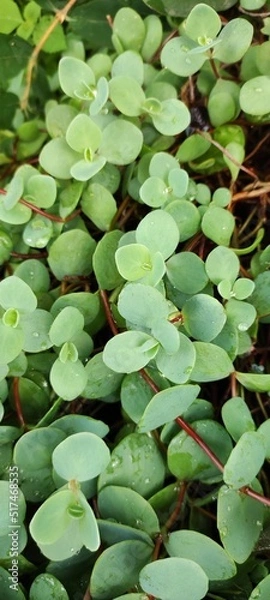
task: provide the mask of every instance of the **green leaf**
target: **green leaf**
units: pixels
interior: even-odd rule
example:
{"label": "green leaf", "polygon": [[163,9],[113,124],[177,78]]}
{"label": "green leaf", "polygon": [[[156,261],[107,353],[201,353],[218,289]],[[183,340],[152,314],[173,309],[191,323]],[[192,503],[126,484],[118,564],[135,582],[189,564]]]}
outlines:
{"label": "green leaf", "polygon": [[1,565],[0,567],[1,592],[5,595],[5,600],[26,600],[26,597],[22,591],[21,587],[19,587],[15,589],[11,589],[10,576],[11,578],[10,572],[2,567]]}
{"label": "green leaf", "polygon": [[113,370],[120,373],[130,373],[138,370],[146,366],[150,360],[154,357],[158,349],[158,342],[151,336],[145,333],[138,331],[128,331],[119,334],[108,341],[103,352],[103,360],[108,367]]}
{"label": "green leaf", "polygon": [[213,57],[226,64],[230,64],[239,61],[244,55],[248,49],[251,43],[253,35],[253,27],[248,20],[241,18],[236,18],[229,21],[224,27],[218,37],[219,42],[213,51]]}
{"label": "green leaf", "polygon": [[185,34],[190,38],[203,46],[209,44],[218,34],[221,28],[221,21],[217,12],[207,5],[198,3],[190,12],[185,22]]}
{"label": "green leaf", "polygon": [[205,597],[208,589],[208,577],[200,566],[193,561],[183,558],[178,558],[174,557],[157,560],[145,566],[140,573],[140,584],[142,588],[146,593],[163,600],[186,600],[187,597],[190,600],[200,600]]}
{"label": "green leaf", "polygon": [[270,453],[270,437],[269,433],[270,427],[270,419],[268,419],[265,421],[258,427],[257,432],[261,437],[264,443],[265,449],[265,453],[266,459],[270,460],[269,459]]}
{"label": "green leaf", "polygon": [[240,332],[247,331],[256,319],[256,311],[253,305],[247,302],[238,300],[230,298],[226,305],[226,309],[228,320],[234,324]]}
{"label": "green leaf", "polygon": [[119,75],[112,78],[109,83],[109,88],[110,98],[117,109],[124,115],[132,117],[139,116],[142,112],[142,106],[145,99],[145,95],[140,85],[133,77],[121,75]]}
{"label": "green leaf", "polygon": [[122,382],[120,395],[122,408],[128,416],[133,422],[138,423],[147,405],[153,396],[155,394],[139,373],[135,372],[125,376]]}
{"label": "green leaf", "polygon": [[265,392],[270,392],[270,375],[266,374],[260,374],[246,373],[236,372],[235,374],[238,381],[247,389],[251,391],[260,392],[258,393]]}
{"label": "green leaf", "polygon": [[161,110],[157,114],[153,113],[152,116],[152,120],[155,127],[161,134],[166,135],[172,136],[180,133],[186,129],[190,123],[191,118],[189,110],[183,102],[177,99],[171,98],[173,99],[168,99],[161,102]]}
{"label": "green leaf", "polygon": [[171,388],[165,389],[158,393],[151,399],[144,412],[138,424],[138,431],[141,433],[151,431],[183,414],[191,405],[199,394],[200,388],[196,385],[176,385]]}
{"label": "green leaf", "polygon": [[[10,477],[9,481],[0,480],[1,500],[2,508],[0,518],[0,536],[7,536],[10,532],[10,521],[11,517],[10,512],[11,508],[10,503],[11,501],[10,496],[13,495],[12,493],[10,485],[15,478],[15,473],[17,476],[17,469],[11,466],[9,473]],[[20,488],[17,488],[17,510],[18,514],[17,519],[17,526],[22,525],[25,518],[26,508],[26,504],[24,496]]]}
{"label": "green leaf", "polygon": [[131,587],[137,584],[140,572],[143,566],[150,560],[152,552],[152,548],[146,543],[136,540],[126,540],[113,545],[112,547],[105,549],[95,563],[90,580],[90,593],[94,600],[107,600],[127,591]]}
{"label": "green leaf", "polygon": [[194,346],[196,351],[196,359],[194,367],[191,374],[191,380],[198,382],[216,381],[224,378],[234,371],[233,365],[226,352],[221,348],[214,344],[202,342],[194,342]]}
{"label": "green leaf", "polygon": [[206,294],[197,294],[185,302],[182,308],[182,313],[184,321],[184,325],[189,334],[196,339],[206,342],[212,341],[221,331],[226,321],[226,314],[225,310],[220,302],[214,298]]}
{"label": "green leaf", "polygon": [[153,438],[149,437],[147,434],[131,433],[121,440],[111,453],[111,460],[104,472],[100,475],[98,485],[99,490],[109,485],[119,485],[133,489],[145,498],[148,498],[162,487],[165,475],[165,466],[163,458]]}
{"label": "green leaf", "polygon": [[136,232],[136,239],[139,244],[144,244],[152,252],[160,252],[165,260],[174,252],[179,242],[179,233],[178,228],[172,216],[162,210],[155,210],[146,215],[139,223]]}
{"label": "green leaf", "polygon": [[0,34],[9,34],[17,27],[22,23],[22,17],[19,9],[16,3],[11,0],[2,0],[0,8]]}
{"label": "green leaf", "polygon": [[65,437],[65,433],[55,428],[41,428],[25,433],[17,442],[14,449],[14,464],[18,467],[21,482],[20,487],[26,498],[32,502],[40,502],[49,496],[55,489],[55,485],[52,476],[52,471],[51,454],[54,449]]}
{"label": "green leaf", "polygon": [[112,40],[114,44],[114,38],[118,39],[124,51],[125,50],[134,50],[140,52],[145,36],[145,26],[143,21],[139,14],[133,9],[128,7],[124,7],[117,11],[113,24],[113,35]]}
{"label": "green leaf", "polygon": [[53,345],[49,337],[49,330],[53,321],[52,315],[43,309],[36,309],[32,314],[23,316],[20,322],[24,335],[24,340],[23,349],[27,352],[40,352],[48,349]]}
{"label": "green leaf", "polygon": [[236,445],[233,449],[224,468],[224,473],[223,478],[225,483],[230,487],[238,489],[251,483],[261,469],[265,459],[265,450],[263,441],[256,431],[250,431],[242,434]]}
{"label": "green leaf", "polygon": [[43,248],[47,245],[53,234],[53,226],[51,220],[45,217],[39,216],[41,215],[37,215],[28,222],[24,229],[23,234],[23,240],[25,244],[31,247],[36,248]]}
{"label": "green leaf", "polygon": [[259,582],[259,583],[253,590],[251,594],[248,599],[249,600],[256,600],[257,597],[261,600],[268,600],[270,591],[270,575],[268,575],[263,579]]}
{"label": "green leaf", "polygon": [[150,14],[144,19],[145,31],[145,36],[142,48],[141,49],[141,54],[144,61],[147,62],[149,61],[158,49],[161,44],[163,31],[162,30],[162,24],[160,19],[156,15]]}
{"label": "green leaf", "polygon": [[184,77],[192,75],[198,71],[202,66],[207,58],[206,53],[200,53],[192,54],[192,49],[197,48],[197,44],[189,38],[185,36],[181,36],[167,42],[163,48],[161,54],[161,61],[162,65],[171,71],[171,72]]}
{"label": "green leaf", "polygon": [[236,567],[234,562],[219,544],[205,535],[196,531],[186,530],[172,532],[165,544],[166,549],[170,556],[174,557],[189,559],[195,562],[203,569],[210,581],[214,581],[230,579],[236,574]]}
{"label": "green leaf", "polygon": [[98,496],[98,505],[99,511],[103,519],[112,519],[116,521],[144,531],[151,536],[155,536],[159,531],[160,527],[156,513],[148,502],[134,490],[125,487],[109,485],[101,490]]}
{"label": "green leaf", "polygon": [[138,326],[151,328],[157,319],[167,319],[169,312],[169,307],[168,302],[158,290],[147,285],[139,284],[141,283],[133,284],[131,283],[123,288],[119,296],[118,303],[118,309],[121,315],[128,321]]}
{"label": "green leaf", "polygon": [[270,283],[270,271],[265,271],[257,276],[254,281],[255,285],[255,289],[252,295],[249,300],[255,307],[261,322],[264,323],[270,323],[270,297],[269,293]]}
{"label": "green leaf", "polygon": [[61,88],[67,96],[74,98],[78,98],[82,100],[92,100],[94,96],[93,91],[95,84],[95,76],[90,66],[83,61],[71,56],[63,56],[59,62],[59,80]]}
{"label": "green leaf", "polygon": [[152,254],[146,246],[141,244],[128,244],[117,249],[115,255],[115,260],[120,276],[129,281],[135,281],[146,276],[151,272],[153,267]]}
{"label": "green leaf", "polygon": [[209,253],[205,262],[205,269],[207,274],[209,278],[214,284],[218,285],[221,281],[225,280],[233,283],[237,277],[239,272],[240,266],[240,262],[238,258],[235,253],[231,249],[220,245],[215,248]]}
{"label": "green leaf", "polygon": [[60,346],[67,341],[71,341],[74,336],[79,332],[83,330],[84,324],[84,320],[83,316],[79,310],[75,307],[67,306],[57,315],[50,329],[49,335],[53,345]]}
{"label": "green leaf", "polygon": [[242,110],[248,114],[261,116],[266,114],[270,112],[270,103],[269,99],[270,89],[270,77],[266,75],[260,75],[262,76],[255,77],[244,83],[241,89],[240,94],[240,105]]}
{"label": "green leaf", "polygon": [[179,147],[177,151],[176,156],[181,162],[188,162],[194,160],[202,155],[211,147],[211,143],[199,134],[194,133],[182,142]]}
{"label": "green leaf", "polygon": [[[262,529],[265,507],[259,502],[236,490],[231,489],[224,485],[220,488],[218,496],[217,523],[220,536],[223,546],[228,553],[237,563],[242,564],[247,560],[253,550]],[[255,491],[261,492],[260,484],[256,483]]]}
{"label": "green leaf", "polygon": [[112,290],[121,284],[123,280],[118,268],[118,265],[115,258],[115,254],[117,250],[119,242],[123,234],[118,230],[107,232],[98,243],[93,256],[93,269],[100,289]]}
{"label": "green leaf", "polygon": [[99,127],[93,122],[91,118],[84,114],[79,114],[73,119],[68,128],[66,134],[66,140],[69,146],[75,151],[79,153],[83,153],[86,151],[93,153],[97,150],[100,144],[101,140],[101,131]]}
{"label": "green leaf", "polygon": [[183,384],[187,382],[190,378],[191,373],[195,363],[196,355],[195,348],[193,344],[187,336],[179,332],[178,333],[180,341],[179,349],[171,355],[167,353],[164,348],[160,348],[155,358],[158,369],[164,376],[174,383]]}
{"label": "green leaf", "polygon": [[[53,452],[52,457],[52,463],[55,470],[62,478],[68,481],[74,479],[81,482],[89,480],[94,478],[102,472],[106,467],[110,459],[110,454],[108,448],[101,438],[93,433],[85,432],[81,432],[71,435],[58,445]],[[70,460],[65,460],[68,455]]]}
{"label": "green leaf", "polygon": [[[184,431],[180,431],[171,441],[168,448],[168,466],[172,474],[176,476],[179,480],[197,480],[209,483],[214,483],[222,480],[222,474],[217,468],[206,454],[198,445],[194,439]],[[222,463],[226,462],[232,449],[232,445],[231,438],[223,427],[217,422],[210,419],[203,419],[192,422],[192,429],[200,436]]]}
{"label": "green leaf", "polygon": [[65,400],[70,401],[82,394],[87,382],[87,375],[85,371],[85,368],[80,360],[68,360],[64,362],[58,357],[53,364],[50,373],[50,382],[56,394]]}
{"label": "green leaf", "polygon": [[255,424],[250,411],[246,403],[242,397],[233,397],[227,401],[223,404],[222,409],[222,419],[227,430],[230,434],[233,439],[237,442],[241,437],[243,433],[253,431],[255,430]]}
{"label": "green leaf", "polygon": [[74,229],[63,233],[54,241],[50,247],[48,257],[48,262],[51,269],[56,278],[60,280],[66,276],[81,275],[89,275],[92,270],[92,258],[96,244],[91,235],[79,229]]}
{"label": "green leaf", "polygon": [[139,192],[141,200],[146,204],[154,208],[161,207],[165,203],[168,198],[168,187],[164,181],[158,177],[149,177],[143,184],[140,188]]}
{"label": "green leaf", "polygon": [[51,207],[54,203],[56,198],[57,192],[56,182],[52,177],[44,175],[33,175],[27,183],[26,190],[24,194],[24,198],[29,201],[36,206],[40,208],[47,208]]}
{"label": "green leaf", "polygon": [[64,138],[55,138],[49,142],[43,147],[39,156],[39,161],[42,168],[54,177],[62,179],[70,179],[72,175],[70,171],[72,167],[81,157],[80,153],[73,151]]}
{"label": "green leaf", "polygon": [[81,206],[83,212],[96,226],[96,227],[102,231],[108,230],[111,222],[116,213],[117,209],[116,201],[110,192],[104,186],[97,183],[90,183],[83,192]]}
{"label": "green leaf", "polygon": [[[66,49],[66,42],[64,32],[62,26],[59,22],[51,32],[48,38],[42,46],[42,50],[47,53],[51,54],[52,53],[60,52]],[[43,37],[54,20],[54,15],[43,15],[40,19],[36,26],[33,32],[33,40],[35,45],[37,45]]]}
{"label": "green leaf", "polygon": [[223,157],[224,161],[228,167],[230,171],[233,182],[237,179],[240,169],[240,165],[243,163],[245,155],[245,150],[241,144],[234,142],[230,142],[226,147],[227,152],[233,157],[238,164],[237,164],[228,156],[224,154]]}
{"label": "green leaf", "polygon": [[48,573],[42,573],[36,577],[31,585],[29,593],[29,600],[42,600],[46,597],[49,600],[53,597],[56,593],[58,600],[68,600],[68,596],[66,591],[64,587],[61,582],[52,575]]}
{"label": "green leaf", "polygon": [[2,58],[1,63],[1,77],[2,85],[6,84],[8,81],[19,73],[24,69],[27,62],[32,51],[32,46],[17,36],[12,35],[8,36],[4,33],[0,35],[0,53]]}
{"label": "green leaf", "polygon": [[126,165],[132,163],[138,156],[141,150],[143,142],[143,138],[142,131],[132,123],[119,118],[113,121],[106,126],[102,133],[102,137],[99,152],[109,163],[116,165]]}
{"label": "green leaf", "polygon": [[132,50],[127,50],[122,53],[116,57],[112,65],[111,72],[112,77],[121,76],[125,76],[131,77],[141,86],[144,82],[144,66],[143,61],[141,55],[136,52]]}
{"label": "green leaf", "polygon": [[206,237],[215,242],[216,244],[224,246],[228,246],[235,227],[235,221],[233,216],[230,212],[223,208],[218,206],[210,205],[203,216],[202,221],[202,230]]}
{"label": "green leaf", "polygon": [[85,367],[85,369],[87,376],[87,382],[83,392],[83,396],[90,399],[103,398],[115,392],[120,386],[122,379],[122,374],[117,373],[106,366],[102,358],[102,353],[98,353],[89,360]]}
{"label": "green leaf", "polygon": [[172,216],[176,223],[178,227],[180,236],[180,241],[183,242],[192,237],[199,230],[201,218],[197,207],[188,200],[176,200],[166,205],[165,210]]}
{"label": "green leaf", "polygon": [[78,112],[75,107],[67,105],[60,105],[56,104],[47,112],[46,117],[46,127],[50,136],[53,138],[64,137],[66,133],[68,127],[75,117],[77,116]]}
{"label": "green leaf", "polygon": [[37,305],[37,300],[35,295],[29,286],[23,280],[16,276],[13,275],[2,280],[0,284],[0,305],[5,309],[12,308],[17,310],[22,313],[30,313],[34,311]]}
{"label": "green leaf", "polygon": [[176,254],[169,259],[166,264],[167,268],[167,274],[170,281],[177,289],[187,294],[195,294],[201,291],[206,285],[208,280],[203,261],[195,253],[182,251],[181,253]]}

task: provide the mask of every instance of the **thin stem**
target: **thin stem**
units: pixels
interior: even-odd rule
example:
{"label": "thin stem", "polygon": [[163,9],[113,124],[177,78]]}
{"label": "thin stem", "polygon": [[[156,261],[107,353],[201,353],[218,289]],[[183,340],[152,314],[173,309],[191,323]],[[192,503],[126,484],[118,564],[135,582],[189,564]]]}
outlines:
{"label": "thin stem", "polygon": [[111,312],[107,295],[105,290],[100,290],[100,295],[104,309],[107,321],[113,334],[113,335],[117,335],[119,332]]}
{"label": "thin stem", "polygon": [[44,45],[58,24],[62,24],[65,20],[69,11],[75,4],[78,0],[69,0],[65,6],[60,10],[57,11],[54,19],[48,28],[45,32],[36,46],[33,51],[28,62],[26,73],[26,85],[22,97],[20,105],[21,105],[21,110],[25,111],[27,109],[32,80],[33,72],[37,62],[40,53]]}
{"label": "thin stem", "polygon": [[[47,218],[52,221],[58,222],[63,224],[70,221],[76,217],[77,215],[81,213],[81,210],[79,209],[75,211],[71,214],[65,218],[63,218],[59,216],[48,213],[35,205],[27,201],[23,198],[22,197],[19,201],[19,202],[29,208],[34,212],[39,214],[46,218]],[[0,194],[5,195],[7,192],[2,187],[0,190]]]}
{"label": "thin stem", "polygon": [[182,482],[180,486],[177,502],[174,510],[168,519],[165,525],[166,532],[167,531],[169,531],[172,527],[178,518],[179,515],[182,508],[187,488],[187,482]]}
{"label": "thin stem", "polygon": [[270,192],[270,183],[266,183],[263,187],[257,188],[250,191],[245,191],[234,194],[230,202],[234,202],[249,198],[254,198],[262,196]]}
{"label": "thin stem", "polygon": [[256,492],[249,487],[247,486],[246,486],[242,488],[241,487],[239,491],[254,499],[258,501],[266,506],[270,507],[270,498],[268,498]]}
{"label": "thin stem", "polygon": [[230,159],[231,162],[241,170],[243,171],[253,178],[257,180],[258,179],[257,175],[253,173],[250,169],[248,169],[241,164],[240,162],[235,159],[229,151],[215,140],[212,139],[210,135],[206,133],[199,130],[196,130],[197,133],[203,137],[213,145],[219,149],[226,157]]}
{"label": "thin stem", "polygon": [[40,420],[36,425],[35,428],[38,428],[46,426],[50,424],[54,419],[54,418],[58,412],[61,405],[64,401],[61,397],[58,397],[50,408],[47,412]]}
{"label": "thin stem", "polygon": [[21,427],[25,428],[26,430],[26,425],[23,414],[22,409],[19,391],[19,379],[18,377],[14,377],[13,382],[13,389],[14,401],[17,417]]}
{"label": "thin stem", "polygon": [[219,471],[223,472],[224,468],[223,464],[221,462],[218,458],[210,448],[188,423],[184,421],[181,417],[176,417],[175,422],[194,440],[210,459],[215,466],[216,466]]}

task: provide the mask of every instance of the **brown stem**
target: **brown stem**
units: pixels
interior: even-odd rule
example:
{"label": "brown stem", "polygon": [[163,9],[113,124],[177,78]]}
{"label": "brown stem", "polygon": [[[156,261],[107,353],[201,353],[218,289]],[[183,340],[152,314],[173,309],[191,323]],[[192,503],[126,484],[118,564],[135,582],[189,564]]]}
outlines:
{"label": "brown stem", "polygon": [[230,159],[232,163],[238,167],[238,168],[246,173],[254,179],[258,179],[257,175],[253,173],[250,169],[248,169],[245,167],[234,158],[229,151],[215,140],[213,140],[209,134],[207,134],[199,130],[196,130],[196,132],[207,140],[213,145],[219,149],[226,157]]}
{"label": "brown stem", "polygon": [[187,482],[182,482],[180,486],[178,497],[175,509],[174,510],[168,519],[165,525],[166,530],[169,531],[177,520],[182,507],[186,492],[187,488]]}
{"label": "brown stem", "polygon": [[105,290],[100,290],[100,295],[104,309],[107,321],[113,334],[113,335],[117,335],[119,332],[111,312],[107,295]]}
{"label": "brown stem", "polygon": [[14,377],[13,382],[13,391],[14,401],[17,417],[21,427],[25,428],[26,430],[26,425],[22,411],[19,390],[19,379],[18,377]]}
{"label": "brown stem", "polygon": [[28,103],[32,80],[33,71],[38,59],[39,54],[41,51],[44,45],[58,24],[62,24],[65,20],[69,11],[75,4],[78,0],[69,0],[65,6],[61,9],[57,11],[54,19],[48,28],[44,33],[40,40],[34,49],[32,53],[28,62],[26,73],[26,85],[22,97],[20,105],[21,106],[21,110],[25,111],[27,109]]}
{"label": "brown stem", "polygon": [[181,417],[176,417],[175,421],[199,446],[202,449],[219,471],[223,472],[224,468],[223,464],[221,462],[218,458],[210,448],[188,423],[184,421]]}

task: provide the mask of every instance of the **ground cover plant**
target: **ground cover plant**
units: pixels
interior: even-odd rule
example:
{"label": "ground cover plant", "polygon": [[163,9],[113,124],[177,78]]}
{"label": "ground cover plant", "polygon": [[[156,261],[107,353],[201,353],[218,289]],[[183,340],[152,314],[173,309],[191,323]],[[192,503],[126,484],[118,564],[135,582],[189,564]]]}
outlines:
{"label": "ground cover plant", "polygon": [[0,270],[0,499],[0,593],[6,600],[203,600],[268,600],[270,596],[270,497],[269,332],[270,314],[269,171],[270,73],[270,3],[259,0],[208,0],[207,4],[189,0],[74,0],[49,2],[45,0],[0,1]]}

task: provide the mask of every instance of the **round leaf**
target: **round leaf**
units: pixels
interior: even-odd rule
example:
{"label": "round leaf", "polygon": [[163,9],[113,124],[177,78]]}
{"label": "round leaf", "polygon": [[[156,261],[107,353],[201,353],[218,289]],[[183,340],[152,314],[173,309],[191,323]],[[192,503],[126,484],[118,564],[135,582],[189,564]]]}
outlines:
{"label": "round leaf", "polygon": [[104,550],[100,556],[96,561],[91,575],[90,584],[90,595],[96,600],[107,600],[127,591],[131,587],[137,584],[140,572],[143,566],[150,560],[152,552],[152,548],[144,542],[137,540],[127,540],[118,543]]}
{"label": "round leaf", "polygon": [[62,362],[58,357],[52,367],[50,373],[50,382],[56,394],[65,400],[69,401],[74,399],[81,395],[87,383],[87,375],[85,371],[85,368],[80,360],[73,361],[69,360]]}
{"label": "round leaf", "polygon": [[258,433],[253,431],[243,433],[236,445],[233,449],[227,462],[224,467],[224,473],[223,478],[225,483],[229,486],[237,489],[249,484],[250,484],[257,475],[263,465],[265,458],[265,450],[263,441]]}
{"label": "round leaf", "polygon": [[91,100],[93,97],[93,92],[92,88],[95,84],[95,76],[90,66],[81,60],[72,56],[63,56],[59,62],[59,79],[61,88],[67,96],[74,98],[79,98],[83,100]]}
{"label": "round leaf", "polygon": [[221,303],[211,296],[204,294],[197,294],[185,302],[182,308],[182,313],[184,320],[184,325],[189,334],[196,339],[206,342],[212,341],[221,331],[226,321],[226,313]]}
{"label": "round leaf", "polygon": [[91,260],[96,244],[90,234],[78,229],[74,229],[63,233],[53,242],[49,249],[48,262],[51,269],[56,278],[60,280],[66,276],[81,275],[89,275],[92,270],[92,264]]}
{"label": "round leaf", "polygon": [[69,146],[64,138],[55,138],[46,144],[43,148],[39,156],[39,161],[42,168],[54,177],[62,179],[70,179],[71,175],[70,171],[72,166],[81,158],[81,155]]}
{"label": "round leaf", "polygon": [[223,404],[222,409],[222,419],[228,432],[229,432],[232,438],[237,442],[241,438],[242,434],[248,431],[255,431],[255,424],[250,411],[247,405],[242,397],[233,397],[227,401]]}
{"label": "round leaf", "polygon": [[35,295],[29,286],[23,280],[18,277],[14,275],[6,278],[1,281],[0,286],[0,304],[4,309],[8,309],[11,307],[17,310],[22,313],[30,313],[34,311],[37,305],[37,300]]}
{"label": "round leaf", "polygon": [[260,75],[262,76],[255,77],[244,83],[241,89],[240,94],[240,103],[242,110],[249,114],[253,115],[257,115],[261,116],[270,112],[270,77],[265,75]]}
{"label": "round leaf", "polygon": [[99,152],[109,163],[116,165],[126,165],[132,163],[138,156],[141,150],[143,142],[143,135],[139,128],[132,123],[118,118],[113,121],[106,126],[102,133],[102,137]]}
{"label": "round leaf", "polygon": [[52,575],[48,573],[44,573],[37,576],[34,580],[30,588],[29,596],[29,600],[43,600],[46,596],[47,600],[52,600],[57,593],[58,600],[68,600],[68,596],[66,591],[64,587],[61,582]]}
{"label": "round leaf", "polygon": [[150,360],[154,357],[158,349],[158,342],[151,336],[145,333],[138,331],[128,331],[119,334],[108,341],[103,352],[103,359],[106,365],[111,369],[119,373],[130,373],[138,370],[146,366]]}
{"label": "round leaf", "polygon": [[221,281],[225,280],[233,283],[237,277],[239,272],[240,266],[240,262],[238,258],[235,253],[231,249],[224,246],[219,245],[210,252],[205,262],[205,269],[207,274],[209,278],[214,284],[218,285]]}
{"label": "round leaf", "polygon": [[203,216],[202,221],[202,230],[206,237],[207,237],[219,245],[228,246],[235,226],[235,223],[233,215],[225,209],[218,206],[210,205],[209,207]]}
{"label": "round leaf", "polygon": [[157,560],[145,566],[140,573],[140,584],[142,588],[146,593],[163,600],[186,600],[187,597],[190,600],[200,600],[205,597],[208,589],[208,580],[207,576],[201,567],[193,561],[183,558],[174,558],[176,557]]}
{"label": "round leaf", "polygon": [[157,517],[151,505],[141,496],[135,491],[126,487],[116,486],[107,486],[101,490],[98,496],[98,508],[103,519],[114,519],[116,521],[147,532],[151,536],[156,535],[160,529]]}
{"label": "round leaf", "polygon": [[183,251],[183,252],[176,254],[169,259],[166,264],[168,277],[171,283],[179,290],[187,294],[195,294],[202,290],[206,285],[208,281],[208,278],[205,270],[203,261],[193,252],[187,252]]}
{"label": "round leaf", "polygon": [[200,565],[209,579],[215,581],[220,580],[229,579],[236,574],[236,567],[233,561],[220,545],[210,538],[203,534],[196,531],[186,530],[182,530],[171,533],[165,546],[170,556],[189,559]]}
{"label": "round leaf", "polygon": [[152,120],[155,127],[161,134],[171,136],[175,135],[180,133],[186,129],[190,123],[191,118],[189,110],[183,102],[177,99],[171,98],[173,99],[168,99],[161,102],[161,110],[156,114],[152,113]]}
{"label": "round leaf", "polygon": [[121,75],[112,78],[109,83],[110,97],[116,108],[123,114],[127,116],[139,116],[142,111],[142,106],[145,99],[145,95],[140,85],[133,77]]}
{"label": "round leaf", "polygon": [[[95,477],[101,473],[106,467],[110,459],[110,454],[108,448],[101,438],[93,433],[85,432],[82,432],[71,435],[67,438],[56,447],[52,455],[52,461],[54,469],[63,479],[67,480],[75,479],[78,481],[86,481]],[[65,460],[68,455],[70,460]]]}
{"label": "round leaf", "polygon": [[67,341],[71,341],[74,336],[79,332],[83,330],[84,324],[84,320],[83,316],[80,311],[76,308],[71,306],[67,306],[57,315],[50,329],[49,333],[51,341],[53,345],[60,346]]}
{"label": "round leaf", "polygon": [[148,498],[158,490],[163,485],[165,474],[165,465],[161,454],[154,440],[146,434],[132,433],[122,439],[119,443],[113,450],[111,456],[111,460],[104,472],[100,475],[98,485],[99,490],[108,485],[119,485],[130,488],[136,491],[143,497]]}
{"label": "round leaf", "polygon": [[142,433],[150,431],[170,421],[183,414],[191,405],[198,396],[200,389],[198,385],[176,385],[158,393],[151,399],[144,412],[138,424],[138,431]]}
{"label": "round leaf", "polygon": [[220,347],[214,344],[202,342],[194,342],[194,346],[196,351],[196,359],[194,367],[191,374],[191,379],[194,381],[201,382],[216,381],[224,378],[234,371],[233,365],[227,353]]}
{"label": "round leaf", "polygon": [[179,233],[178,228],[173,218],[166,212],[162,210],[155,210],[146,215],[140,222],[136,231],[136,239],[139,244],[143,244],[153,252],[160,252],[165,260],[174,252],[179,242]]}
{"label": "round leaf", "polygon": [[[231,489],[224,485],[220,488],[218,496],[217,523],[221,540],[225,549],[228,553],[237,563],[242,564],[247,560],[254,548],[262,529],[265,507],[260,503],[237,490]],[[261,493],[261,488],[257,481],[255,491]]]}

